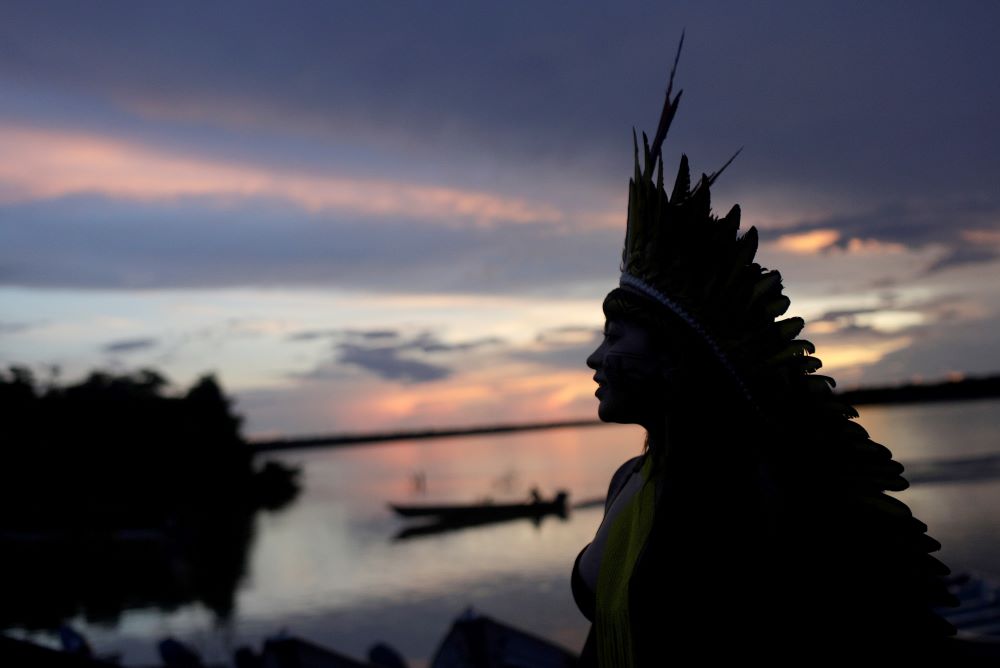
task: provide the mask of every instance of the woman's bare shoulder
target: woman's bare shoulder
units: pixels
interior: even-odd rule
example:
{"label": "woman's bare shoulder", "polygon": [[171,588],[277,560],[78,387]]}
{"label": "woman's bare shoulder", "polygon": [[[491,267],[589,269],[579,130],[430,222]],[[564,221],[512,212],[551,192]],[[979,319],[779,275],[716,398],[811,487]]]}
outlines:
{"label": "woman's bare shoulder", "polygon": [[617,493],[625,483],[629,476],[644,459],[645,455],[639,455],[624,462],[616,471],[613,475],[610,482],[606,499],[605,510],[607,510]]}

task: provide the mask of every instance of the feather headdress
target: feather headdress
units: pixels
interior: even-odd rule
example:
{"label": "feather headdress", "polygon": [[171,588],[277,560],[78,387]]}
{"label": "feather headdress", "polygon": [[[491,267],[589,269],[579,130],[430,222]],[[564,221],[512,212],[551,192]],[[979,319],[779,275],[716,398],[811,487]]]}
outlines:
{"label": "feather headdress", "polygon": [[[933,611],[934,607],[958,605],[943,579],[951,570],[928,553],[941,549],[905,503],[885,493],[907,489],[902,466],[855,421],[857,410],[833,393],[834,379],[814,373],[823,366],[811,342],[797,338],[805,324],[801,317],[783,317],[790,305],[779,271],[766,269],[755,261],[759,235],[753,226],[740,236],[740,206],[734,206],[721,218],[711,212],[710,187],[736,155],[715,172],[703,175],[693,186],[687,156],[683,156],[670,192],[664,187],[662,147],[682,94],[673,95],[675,57],[659,126],[651,143],[643,132],[641,146],[633,131],[635,166],[629,189],[627,228],[622,256],[620,284],[604,304],[614,300],[620,313],[623,291],[629,295],[627,308],[661,312],[708,348],[766,428],[781,436],[768,440],[763,456],[773,467],[789,514],[822,528],[823,537],[810,544],[852,581],[852,591],[873,591],[872,605],[856,607],[857,628],[880,628],[899,637],[940,637],[954,635],[957,630]],[[794,529],[788,544],[800,541]]]}

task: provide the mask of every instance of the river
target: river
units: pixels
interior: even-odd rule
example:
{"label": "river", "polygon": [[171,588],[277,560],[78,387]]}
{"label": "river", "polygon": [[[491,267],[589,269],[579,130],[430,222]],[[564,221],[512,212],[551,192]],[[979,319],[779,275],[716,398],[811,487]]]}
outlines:
{"label": "river", "polygon": [[[225,625],[217,625],[208,611],[194,604],[172,611],[149,609],[127,611],[112,628],[74,622],[100,652],[121,652],[124,664],[156,662],[155,642],[169,634],[185,640],[211,660],[228,660],[238,644],[259,645],[261,639],[284,630],[360,659],[376,640],[395,646],[416,667],[425,666],[455,617],[469,607],[578,651],[588,626],[573,604],[569,584],[570,569],[577,552],[591,539],[603,512],[599,506],[572,511],[568,518],[548,517],[538,524],[525,520],[403,540],[393,537],[406,524],[389,510],[387,502],[468,502],[488,497],[496,501],[527,499],[532,486],[548,497],[561,488],[569,491],[571,503],[605,495],[610,476],[621,462],[642,450],[642,430],[633,426],[603,426],[285,452],[278,458],[304,467],[304,491],[295,504],[280,513],[259,515],[247,574],[238,592],[234,617]],[[1000,400],[979,400],[885,407],[861,407],[860,423],[910,471],[921,472],[931,460],[960,460],[1000,454]],[[945,547],[935,555],[955,571],[968,569],[1000,576],[1000,478],[976,463],[974,470],[929,482],[918,482],[899,495]],[[419,473],[426,483],[421,487],[414,478]]]}

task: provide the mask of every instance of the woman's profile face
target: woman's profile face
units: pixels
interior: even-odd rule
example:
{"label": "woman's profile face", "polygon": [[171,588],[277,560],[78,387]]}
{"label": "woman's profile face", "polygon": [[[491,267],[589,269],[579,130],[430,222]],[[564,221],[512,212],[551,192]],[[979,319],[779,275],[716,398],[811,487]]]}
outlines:
{"label": "woman's profile face", "polygon": [[594,379],[598,384],[596,395],[600,402],[598,409],[599,418],[606,422],[646,424],[655,413],[657,406],[663,407],[657,400],[663,388],[663,382],[661,358],[656,349],[651,331],[636,323],[610,317],[606,322],[603,341],[587,359],[587,366],[595,371]]}

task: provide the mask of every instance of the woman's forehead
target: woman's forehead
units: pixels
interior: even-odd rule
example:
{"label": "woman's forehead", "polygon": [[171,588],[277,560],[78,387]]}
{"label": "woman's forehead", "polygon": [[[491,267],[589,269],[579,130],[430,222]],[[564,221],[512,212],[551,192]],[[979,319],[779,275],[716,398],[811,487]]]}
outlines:
{"label": "woman's forehead", "polygon": [[621,288],[616,288],[607,294],[603,302],[602,307],[605,314],[609,316],[620,316],[628,314],[646,311],[653,303],[641,296]]}
{"label": "woman's forehead", "polygon": [[651,331],[649,325],[637,319],[624,316],[610,315],[605,318],[605,327],[624,330],[636,330]]}

